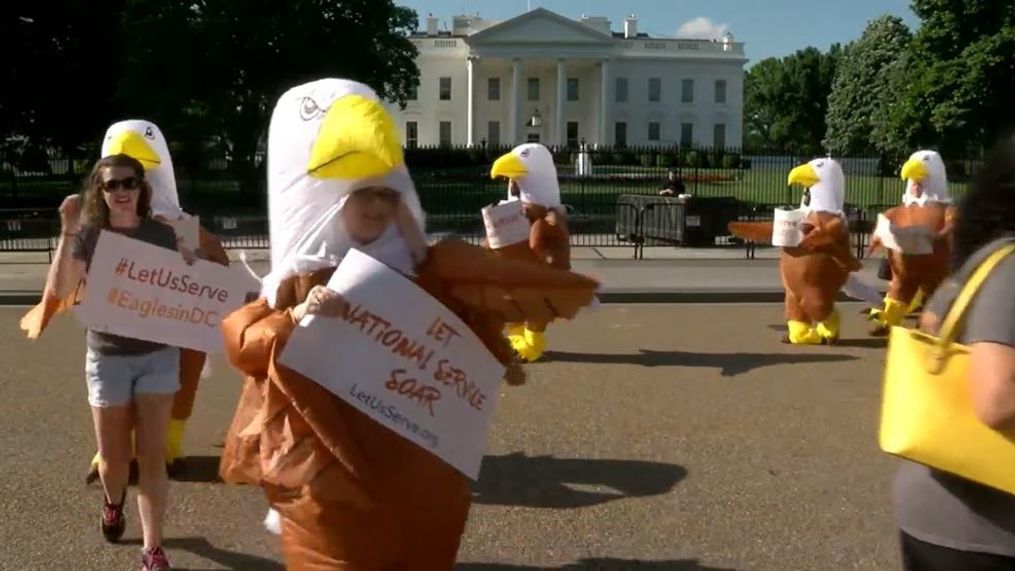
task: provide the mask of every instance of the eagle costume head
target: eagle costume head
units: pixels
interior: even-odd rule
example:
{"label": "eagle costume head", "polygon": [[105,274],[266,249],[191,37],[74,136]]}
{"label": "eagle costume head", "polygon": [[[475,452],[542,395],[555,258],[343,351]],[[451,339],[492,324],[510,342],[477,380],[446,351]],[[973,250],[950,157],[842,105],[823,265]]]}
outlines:
{"label": "eagle costume head", "polygon": [[154,216],[161,216],[170,220],[178,220],[186,215],[180,207],[172,162],[167,142],[158,126],[146,120],[125,120],[113,124],[108,128],[104,137],[101,152],[102,157],[118,154],[126,154],[139,161],[145,167],[145,177],[152,189],[151,209]]}
{"label": "eagle costume head", "polygon": [[928,202],[935,202],[947,204],[952,202],[949,190],[945,165],[941,157],[937,152],[929,150],[921,150],[912,154],[903,166],[901,172],[901,178],[906,181],[906,188],[903,198],[903,202],[906,206],[913,204],[922,206]]}
{"label": "eagle costume head", "polygon": [[830,158],[818,158],[792,169],[788,176],[788,185],[798,184],[805,187],[805,192],[801,202],[801,209],[806,211],[825,212],[842,215],[845,198],[845,178],[841,167],[838,162]]}
{"label": "eagle costume head", "polygon": [[368,244],[358,244],[345,230],[340,211],[353,191],[368,187],[381,186],[397,191],[420,231],[424,229],[424,213],[404,160],[400,136],[391,117],[373,90],[364,84],[349,80],[327,78],[292,87],[280,97],[274,109],[269,127],[267,166],[271,272],[262,282],[262,293],[273,305],[279,282],[291,275],[337,265],[350,248],[354,247],[399,271],[410,274],[414,267],[412,254],[394,222],[379,238]]}
{"label": "eagle costume head", "polygon": [[[539,205],[549,209],[558,210],[562,208],[557,172],[550,151],[543,145],[536,143],[527,143],[515,147],[495,161],[490,172],[491,180],[502,175],[518,185],[522,202]],[[507,201],[516,199],[508,192]]]}

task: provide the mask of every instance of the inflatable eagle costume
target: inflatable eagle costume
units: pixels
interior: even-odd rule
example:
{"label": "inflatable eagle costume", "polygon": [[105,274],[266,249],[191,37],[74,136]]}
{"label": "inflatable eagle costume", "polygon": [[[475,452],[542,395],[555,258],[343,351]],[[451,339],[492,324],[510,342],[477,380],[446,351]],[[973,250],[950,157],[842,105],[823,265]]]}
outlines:
{"label": "inflatable eagle costume", "polygon": [[[276,360],[297,324],[290,309],[304,300],[312,286],[325,284],[349,249],[354,247],[402,273],[460,317],[507,370],[507,381],[519,385],[524,378],[502,333],[505,323],[540,318],[548,295],[553,305],[572,315],[592,300],[597,284],[581,275],[502,258],[484,249],[452,238],[426,247],[424,214],[403,158],[401,137],[375,93],[362,83],[339,79],[323,79],[294,87],[281,96],[273,112],[268,137],[268,186],[272,269],[263,281],[262,296],[226,317],[222,324],[227,357],[246,377],[238,406],[226,439],[219,475],[228,483],[261,486],[279,526],[287,570],[300,571],[339,569],[451,570],[472,500],[468,478],[437,457],[375,421],[317,383],[282,365]],[[399,213],[381,237],[367,244],[356,243],[344,227],[341,211],[349,196],[361,189],[381,187],[396,191],[400,198]]]}

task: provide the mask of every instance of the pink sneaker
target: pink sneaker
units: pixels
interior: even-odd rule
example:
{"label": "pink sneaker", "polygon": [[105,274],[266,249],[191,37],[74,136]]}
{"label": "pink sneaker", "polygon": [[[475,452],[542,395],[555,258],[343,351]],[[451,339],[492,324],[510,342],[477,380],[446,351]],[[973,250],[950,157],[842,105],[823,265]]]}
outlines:
{"label": "pink sneaker", "polygon": [[153,547],[142,550],[142,556],[141,571],[170,571],[171,567],[165,553],[161,547]]}

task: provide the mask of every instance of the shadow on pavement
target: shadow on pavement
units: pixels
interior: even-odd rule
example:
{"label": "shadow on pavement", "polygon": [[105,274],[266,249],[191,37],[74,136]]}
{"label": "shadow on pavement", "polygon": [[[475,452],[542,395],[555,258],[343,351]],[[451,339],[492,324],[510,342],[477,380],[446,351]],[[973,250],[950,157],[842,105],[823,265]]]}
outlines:
{"label": "shadow on pavement", "polygon": [[668,351],[660,351],[641,349],[639,354],[594,354],[553,351],[546,351],[546,357],[551,361],[582,363],[639,365],[648,367],[669,366],[718,368],[723,376],[731,377],[759,368],[784,364],[803,364],[857,360],[856,356],[835,354],[793,353],[711,353]]}
{"label": "shadow on pavement", "polygon": [[670,464],[631,460],[560,458],[549,456],[530,457],[520,452],[501,456],[486,456],[483,460],[478,481],[474,486],[474,502],[481,504],[552,508],[573,508],[591,506],[621,499],[666,494],[688,474],[685,468]]}
{"label": "shadow on pavement", "polygon": [[213,456],[187,456],[184,460],[184,468],[172,476],[172,481],[192,483],[222,483],[218,473],[221,457],[217,455]]}
{"label": "shadow on pavement", "polygon": [[705,566],[692,559],[667,561],[650,561],[626,560],[607,558],[597,559],[583,559],[578,562],[557,567],[543,567],[512,565],[489,563],[468,563],[456,565],[455,571],[521,571],[544,570],[577,571],[581,570],[598,571],[623,571],[632,570],[655,571],[737,571],[734,569]]}
{"label": "shadow on pavement", "polygon": [[[276,561],[257,556],[227,550],[216,547],[203,537],[188,537],[186,538],[171,538],[163,540],[163,545],[171,559],[173,550],[185,551],[217,564],[219,566],[213,568],[193,567],[173,567],[174,571],[219,571],[223,569],[234,571],[284,571],[284,565]],[[125,544],[141,544],[139,538],[121,542]]]}

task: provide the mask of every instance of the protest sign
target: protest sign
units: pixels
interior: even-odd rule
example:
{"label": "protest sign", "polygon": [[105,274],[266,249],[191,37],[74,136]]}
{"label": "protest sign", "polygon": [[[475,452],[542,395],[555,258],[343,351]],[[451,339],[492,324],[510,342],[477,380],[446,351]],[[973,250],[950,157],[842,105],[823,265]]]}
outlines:
{"label": "protest sign", "polygon": [[179,252],[150,244],[108,231],[101,231],[87,276],[85,297],[75,312],[79,321],[91,330],[213,353],[223,350],[223,340],[218,326],[224,317],[244,304],[247,293],[259,287],[249,274],[237,267],[228,267],[203,260],[188,265]]}
{"label": "protest sign", "polygon": [[499,384],[505,370],[463,321],[409,279],[356,249],[349,251],[327,285],[350,303],[341,317],[306,316],[292,334],[277,361],[320,384],[389,429],[429,451],[472,479],[476,479],[486,446],[487,427],[499,395]]}

